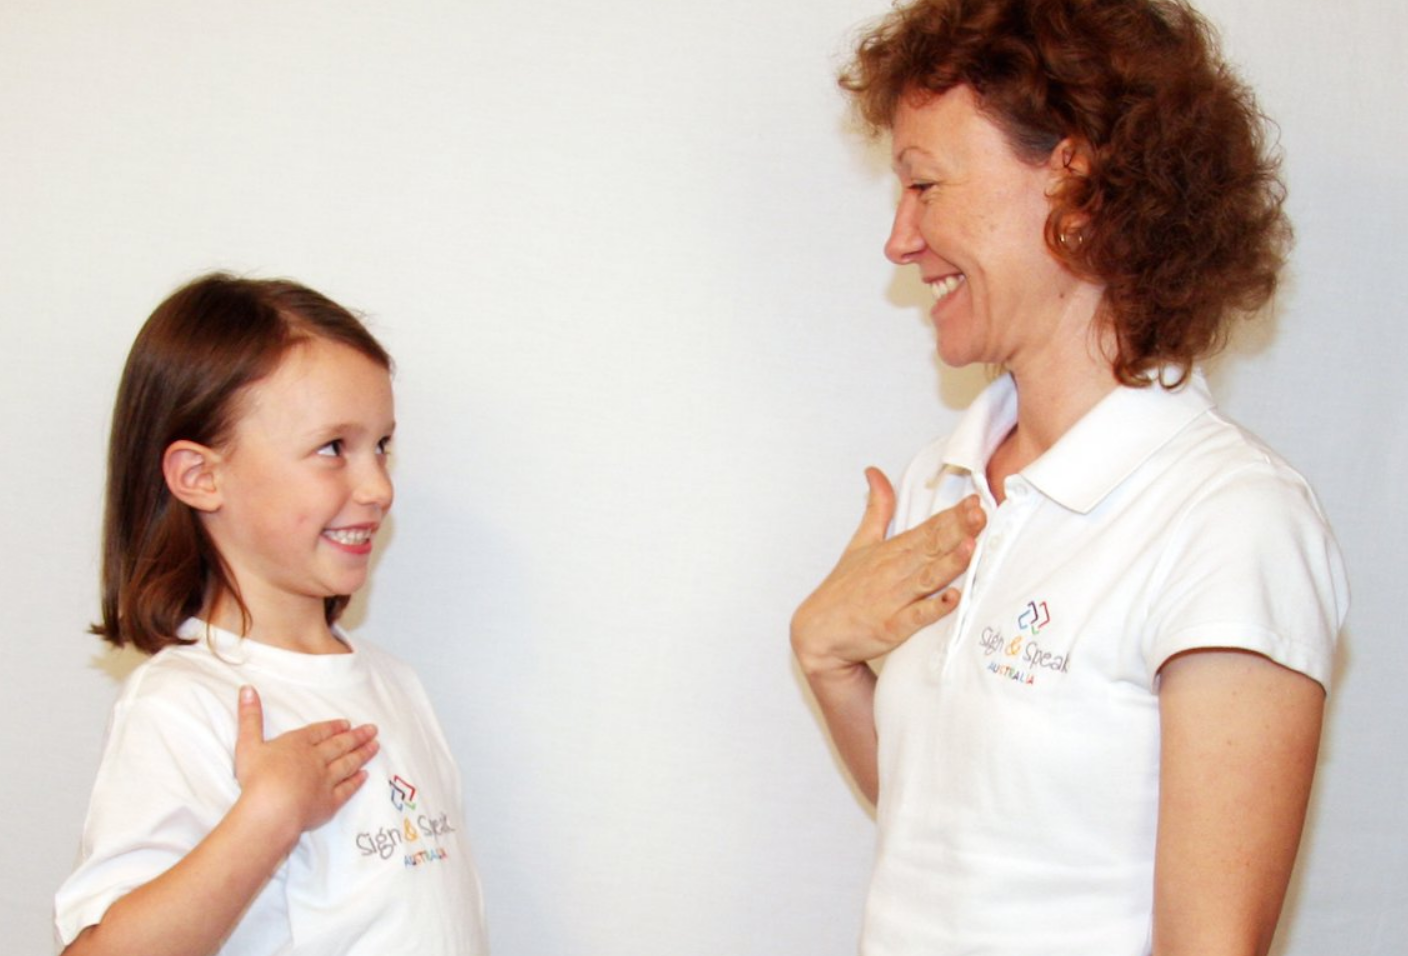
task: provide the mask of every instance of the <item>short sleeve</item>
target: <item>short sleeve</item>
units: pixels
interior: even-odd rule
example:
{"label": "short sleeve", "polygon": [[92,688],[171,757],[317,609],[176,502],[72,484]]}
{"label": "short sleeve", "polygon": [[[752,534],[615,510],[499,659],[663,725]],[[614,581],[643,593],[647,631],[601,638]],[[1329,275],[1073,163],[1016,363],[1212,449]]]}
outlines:
{"label": "short sleeve", "polygon": [[1348,591],[1341,553],[1326,520],[1305,481],[1287,467],[1273,460],[1243,467],[1195,495],[1177,525],[1162,560],[1144,650],[1151,676],[1173,655],[1194,649],[1227,648],[1253,651],[1329,687],[1336,641],[1347,611]]}
{"label": "short sleeve", "polygon": [[66,946],[82,929],[100,922],[109,907],[127,893],[159,876],[193,849],[227,813],[240,792],[234,776],[235,698],[220,702],[211,690],[191,685],[177,695],[160,693],[158,688],[127,688],[114,708],[83,831],[80,865],[57,892],[55,904],[57,935]]}

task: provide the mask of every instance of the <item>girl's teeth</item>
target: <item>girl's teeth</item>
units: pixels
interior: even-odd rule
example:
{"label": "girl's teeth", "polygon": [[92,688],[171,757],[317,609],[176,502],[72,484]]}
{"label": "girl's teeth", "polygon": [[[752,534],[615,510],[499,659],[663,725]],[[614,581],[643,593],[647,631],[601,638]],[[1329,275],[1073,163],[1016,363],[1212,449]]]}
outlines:
{"label": "girl's teeth", "polygon": [[328,530],[323,533],[335,542],[346,545],[360,545],[371,539],[372,532],[365,529],[357,530]]}
{"label": "girl's teeth", "polygon": [[941,300],[957,289],[962,283],[965,277],[961,274],[954,274],[929,284],[935,300]]}

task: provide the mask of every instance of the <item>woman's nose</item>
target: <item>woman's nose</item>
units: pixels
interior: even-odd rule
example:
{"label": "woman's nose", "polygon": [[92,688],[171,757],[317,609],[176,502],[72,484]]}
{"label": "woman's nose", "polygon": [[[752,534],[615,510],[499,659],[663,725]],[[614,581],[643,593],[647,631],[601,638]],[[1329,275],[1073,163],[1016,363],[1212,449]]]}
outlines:
{"label": "woman's nose", "polygon": [[884,246],[885,255],[889,260],[898,265],[909,263],[916,254],[923,250],[925,244],[919,229],[919,212],[917,200],[909,190],[905,190],[897,207],[890,235]]}

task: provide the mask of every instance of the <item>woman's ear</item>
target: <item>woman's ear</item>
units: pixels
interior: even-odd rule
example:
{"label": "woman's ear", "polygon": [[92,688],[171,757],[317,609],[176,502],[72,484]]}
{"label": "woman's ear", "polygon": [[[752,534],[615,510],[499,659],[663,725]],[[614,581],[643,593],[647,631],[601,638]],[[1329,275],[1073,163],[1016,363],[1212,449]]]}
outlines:
{"label": "woman's ear", "polygon": [[163,457],[163,474],[168,488],[175,498],[197,511],[213,512],[219,509],[221,502],[216,472],[221,460],[219,453],[206,446],[186,440],[178,440],[166,448]]}
{"label": "woman's ear", "polygon": [[1046,164],[1048,182],[1046,193],[1053,206],[1053,212],[1059,212],[1052,224],[1048,225],[1048,237],[1067,253],[1073,254],[1079,251],[1084,243],[1090,220],[1089,214],[1079,211],[1088,198],[1089,178],[1094,166],[1094,155],[1089,143],[1081,137],[1071,136],[1060,141],[1053,149]]}
{"label": "woman's ear", "polygon": [[1081,137],[1069,136],[1059,142],[1050,155],[1048,166],[1053,172],[1080,177],[1088,177],[1092,167],[1092,151],[1089,144]]}

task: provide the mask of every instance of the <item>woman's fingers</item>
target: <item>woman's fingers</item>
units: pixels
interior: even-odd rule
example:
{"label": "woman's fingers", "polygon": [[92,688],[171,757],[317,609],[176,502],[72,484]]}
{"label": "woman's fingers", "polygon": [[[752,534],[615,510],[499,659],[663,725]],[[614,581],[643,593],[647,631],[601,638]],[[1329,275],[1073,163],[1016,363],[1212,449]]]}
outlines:
{"label": "woman's fingers", "polygon": [[895,496],[889,481],[877,469],[867,469],[866,476],[871,491],[858,529],[832,572],[798,609],[792,620],[792,645],[801,665],[809,673],[849,666],[884,655],[920,629],[940,619],[957,605],[957,592],[948,587],[967,567],[986,518],[975,496],[888,540],[884,535],[895,513]]}
{"label": "woman's fingers", "polygon": [[959,599],[959,592],[952,588],[948,588],[927,598],[913,602],[901,610],[894,620],[895,629],[907,637],[943,618],[956,607]]}
{"label": "woman's fingers", "polygon": [[942,556],[949,553],[977,535],[985,524],[985,516],[976,496],[969,496],[952,508],[939,512],[903,534],[896,536],[895,541],[907,540],[908,545],[924,555],[933,556]]}
{"label": "woman's fingers", "polygon": [[846,550],[851,551],[883,542],[895,510],[895,496],[892,485],[884,474],[878,468],[870,467],[864,471],[869,489],[866,506],[859,526]]}
{"label": "woman's fingers", "polygon": [[908,578],[905,596],[914,599],[921,599],[935,594],[946,588],[964,572],[972,553],[971,542],[961,542],[957,547],[927,560]]}
{"label": "woman's fingers", "polygon": [[966,569],[974,551],[976,538],[987,520],[975,496],[970,496],[955,507],[936,514],[921,524],[888,542],[905,556],[896,569],[899,578],[897,591],[899,600],[910,600],[935,594],[950,584]]}

